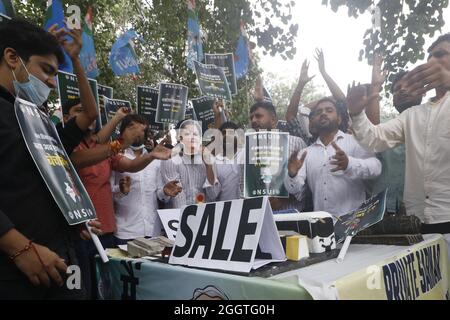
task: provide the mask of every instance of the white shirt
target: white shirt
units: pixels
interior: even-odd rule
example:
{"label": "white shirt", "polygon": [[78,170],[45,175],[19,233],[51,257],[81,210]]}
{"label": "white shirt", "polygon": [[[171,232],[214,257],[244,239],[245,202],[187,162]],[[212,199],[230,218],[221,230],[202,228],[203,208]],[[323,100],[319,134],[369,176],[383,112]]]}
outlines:
{"label": "white shirt", "polygon": [[236,153],[232,159],[230,159],[220,154],[215,157],[214,171],[218,181],[217,187],[215,188],[215,192],[216,196],[215,201],[226,201],[241,198],[241,193],[243,180],[241,179],[243,170],[243,152],[246,150],[239,149]]}
{"label": "white shirt", "polygon": [[406,160],[404,202],[408,215],[415,215],[420,218],[422,222],[430,224],[448,222],[450,221],[450,97],[448,92],[441,100],[434,103],[430,101],[424,104],[407,109],[394,119],[375,126],[367,118],[364,112],[353,118],[352,127],[356,138],[363,147],[376,152],[380,152],[404,143],[406,148]]}
{"label": "white shirt", "polygon": [[[296,176],[292,178],[288,175],[285,181],[285,186],[290,193],[297,194],[304,189],[306,180],[313,194],[314,211],[325,211],[337,216],[343,215],[354,209],[358,208],[366,198],[365,189],[363,180],[373,178],[381,174],[381,163],[373,154],[366,151],[358,144],[352,135],[346,134],[339,130],[333,140],[346,154],[349,160],[348,166],[346,170],[336,174],[332,174],[331,169],[335,166],[329,164],[336,152],[331,143],[325,146],[319,138],[310,146],[306,148],[307,154],[303,165]],[[303,155],[304,149],[298,155],[299,158]]]}
{"label": "white shirt", "polygon": [[[161,161],[157,160],[153,160],[149,165],[139,172],[133,173],[123,172],[125,173],[113,172],[112,185],[117,227],[116,236],[121,239],[134,239],[138,237],[151,236],[157,236],[161,234],[162,227],[157,212],[158,207],[157,194],[162,193],[163,185],[160,176],[160,169]],[[120,194],[119,182],[124,176],[129,176],[131,180],[130,192],[126,195]],[[125,149],[124,156],[130,159],[135,159],[136,157],[132,149]],[[148,152],[144,149],[143,154]]]}

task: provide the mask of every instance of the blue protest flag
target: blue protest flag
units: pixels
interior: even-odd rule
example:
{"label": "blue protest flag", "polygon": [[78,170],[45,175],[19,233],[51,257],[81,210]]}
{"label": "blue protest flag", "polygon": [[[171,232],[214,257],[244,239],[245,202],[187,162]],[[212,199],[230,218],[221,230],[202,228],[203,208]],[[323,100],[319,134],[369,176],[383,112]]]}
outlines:
{"label": "blue protest flag", "polygon": [[248,44],[248,40],[243,26],[241,23],[241,34],[239,38],[234,56],[235,62],[235,68],[236,78],[241,78],[247,74],[249,67],[250,57],[250,53]]}
{"label": "blue protest flag", "polygon": [[112,47],[109,59],[110,64],[113,71],[116,76],[120,76],[128,74],[137,74],[140,72],[139,65],[136,54],[133,48],[131,41],[136,38],[140,39],[135,30],[131,29],[119,37]]}
{"label": "blue protest flag", "polygon": [[84,69],[88,78],[96,78],[99,74],[97,63],[95,47],[93,37],[92,25],[93,17],[92,7],[89,7],[84,21],[82,27],[82,38],[83,46],[80,53],[80,59]]}
{"label": "blue protest flag", "polygon": [[12,18],[15,16],[14,8],[11,0],[0,0],[0,14]]}
{"label": "blue protest flag", "polygon": [[187,59],[186,63],[188,68],[194,71],[194,61],[203,62],[203,47],[199,23],[195,5],[195,1],[191,0],[187,0],[188,8],[188,15],[187,49]]}
{"label": "blue protest flag", "polygon": [[7,12],[6,14],[6,9],[3,3],[3,1],[0,1],[0,12],[1,14],[5,14],[6,16]]}
{"label": "blue protest flag", "polygon": [[[58,29],[65,27],[64,15],[64,11],[62,3],[60,0],[47,0],[47,9],[45,18],[44,29],[47,30],[53,25],[56,24],[58,25]],[[73,73],[73,67],[72,62],[70,58],[63,49],[64,53],[65,62],[58,66],[59,70],[64,71],[69,73]],[[71,37],[67,36],[66,38],[68,41],[72,41]]]}

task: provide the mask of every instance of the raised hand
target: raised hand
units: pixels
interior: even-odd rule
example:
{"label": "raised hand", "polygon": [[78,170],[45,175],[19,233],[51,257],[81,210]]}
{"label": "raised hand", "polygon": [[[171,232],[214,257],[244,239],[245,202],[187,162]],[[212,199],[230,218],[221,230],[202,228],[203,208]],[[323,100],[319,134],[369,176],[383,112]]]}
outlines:
{"label": "raised hand", "polygon": [[154,157],[153,158],[161,160],[166,160],[170,159],[172,150],[165,147],[161,144],[158,144],[152,151],[150,154]]}
{"label": "raised hand", "polygon": [[387,70],[382,70],[383,59],[381,55],[382,54],[376,53],[375,52],[374,57],[372,72],[372,86],[381,86],[384,82],[386,80],[387,74]]}
{"label": "raised hand", "polygon": [[223,100],[221,99],[217,100],[213,103],[213,110],[214,114],[220,114],[220,113],[224,108]]}
{"label": "raised hand", "polygon": [[425,94],[428,91],[441,87],[448,89],[450,89],[450,71],[449,71],[437,61],[434,59],[430,59],[428,62],[417,67],[412,70],[405,75],[406,89],[410,96],[417,96]]}
{"label": "raised hand", "polygon": [[323,51],[322,49],[316,48],[316,52],[315,59],[317,60],[319,68],[319,70],[321,73],[322,74],[326,73],[325,66],[324,56]]}
{"label": "raised hand", "polygon": [[253,97],[255,101],[262,101],[264,100],[263,87],[263,81],[261,75],[258,75],[255,82],[255,86],[253,94]]}
{"label": "raised hand", "polygon": [[296,152],[295,152],[290,156],[288,164],[288,173],[291,178],[294,178],[298,173],[298,172],[301,168],[302,167],[307,154],[307,151],[305,151],[299,160],[298,155],[299,151]]}
{"label": "raised hand", "polygon": [[367,84],[363,85],[355,85],[355,82],[353,82],[353,85],[348,87],[346,102],[350,115],[353,116],[359,115],[369,104],[373,99],[378,99],[379,97],[378,92],[374,92],[369,97],[367,91],[368,86]]}
{"label": "raised hand", "polygon": [[309,62],[306,60],[302,64],[300,76],[298,81],[299,85],[305,85],[315,77],[315,75],[314,75],[310,77],[308,75]]}
{"label": "raised hand", "polygon": [[163,191],[166,195],[172,197],[176,197],[182,190],[182,188],[177,180],[174,180],[169,182],[164,186]]}
{"label": "raised hand", "polygon": [[114,116],[119,121],[121,121],[124,117],[130,113],[130,109],[126,107],[122,107],[120,108],[119,108]]}
{"label": "raised hand", "polygon": [[332,142],[332,145],[336,151],[336,154],[332,158],[336,160],[329,163],[335,165],[337,166],[331,170],[331,172],[335,172],[340,170],[344,171],[346,170],[348,166],[349,160],[345,152],[334,142]]}

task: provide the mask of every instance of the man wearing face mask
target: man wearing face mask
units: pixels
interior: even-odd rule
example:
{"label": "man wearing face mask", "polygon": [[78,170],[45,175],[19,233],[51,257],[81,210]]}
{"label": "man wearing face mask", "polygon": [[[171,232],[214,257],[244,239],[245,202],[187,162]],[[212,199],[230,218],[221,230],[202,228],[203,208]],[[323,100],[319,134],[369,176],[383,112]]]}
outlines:
{"label": "man wearing face mask", "polygon": [[51,30],[56,36],[27,22],[14,19],[0,24],[0,106],[2,113],[0,120],[0,178],[2,182],[0,186],[0,299],[56,299],[77,299],[84,298],[83,290],[69,290],[64,282],[67,265],[78,264],[73,246],[74,240],[78,238],[78,229],[69,227],[42,178],[24,142],[14,111],[14,103],[16,96],[29,101],[40,107],[44,105],[50,91],[56,87],[55,77],[58,67],[64,58],[60,44],[71,58],[78,78],[82,101],[86,105],[87,112],[84,116],[75,118],[66,128],[58,130],[64,146],[69,154],[82,138],[83,132],[97,116],[94,100],[78,56],[81,48],[81,30],[67,32],[74,39],[72,43],[61,39],[67,33],[62,30],[56,31],[54,26]]}

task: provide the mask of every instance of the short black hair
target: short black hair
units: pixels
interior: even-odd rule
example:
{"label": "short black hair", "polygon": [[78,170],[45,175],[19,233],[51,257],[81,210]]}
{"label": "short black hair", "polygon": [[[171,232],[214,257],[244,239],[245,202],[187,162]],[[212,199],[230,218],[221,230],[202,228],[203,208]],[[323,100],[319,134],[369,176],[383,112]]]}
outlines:
{"label": "short black hair", "polygon": [[390,90],[390,91],[393,95],[395,91],[395,86],[399,80],[400,81],[408,72],[407,70],[400,70],[393,76],[391,85]]}
{"label": "short black hair", "polygon": [[232,129],[236,130],[240,128],[236,123],[229,121],[224,123],[219,127],[220,132],[221,131],[228,129]]}
{"label": "short black hair", "polygon": [[450,33],[446,33],[438,37],[431,45],[428,49],[427,53],[431,53],[432,50],[439,44],[443,42],[450,42]]}
{"label": "short black hair", "polygon": [[119,130],[120,134],[122,135],[126,128],[130,126],[132,122],[139,123],[144,125],[148,125],[148,123],[146,119],[142,116],[137,114],[128,114],[122,119]]}
{"label": "short black hair", "polygon": [[71,109],[75,106],[79,104],[81,104],[81,100],[78,98],[74,98],[76,99],[71,99],[66,102],[66,103],[62,105],[62,109],[63,115],[68,115]]}
{"label": "short black hair", "polygon": [[319,100],[318,100],[314,107],[311,111],[309,115],[310,120],[314,115],[314,109],[320,104],[324,102],[329,102],[333,104],[336,110],[337,114],[341,119],[341,124],[338,128],[344,133],[348,131],[349,116],[346,103],[342,100],[337,100],[332,97],[325,97]]}
{"label": "short black hair", "polygon": [[14,18],[0,23],[0,55],[1,53],[0,63],[6,48],[13,48],[22,59],[27,62],[31,56],[36,55],[42,56],[51,55],[55,55],[60,65],[64,62],[64,54],[57,40],[53,35],[41,28],[21,19]]}
{"label": "short black hair", "polygon": [[256,109],[261,108],[266,110],[272,114],[276,117],[277,117],[276,110],[274,106],[271,102],[265,101],[259,101],[257,102],[251,106],[250,111],[250,113],[252,113],[256,111]]}

